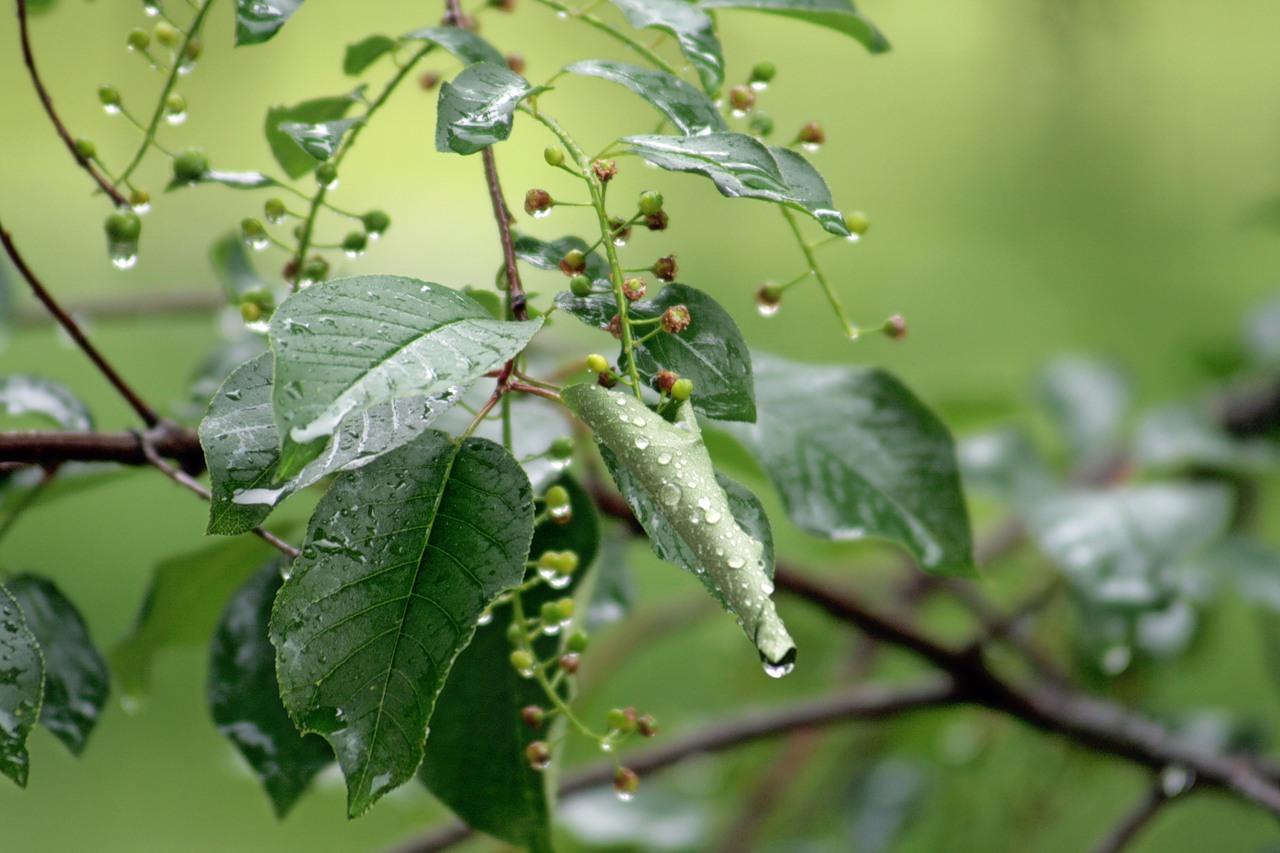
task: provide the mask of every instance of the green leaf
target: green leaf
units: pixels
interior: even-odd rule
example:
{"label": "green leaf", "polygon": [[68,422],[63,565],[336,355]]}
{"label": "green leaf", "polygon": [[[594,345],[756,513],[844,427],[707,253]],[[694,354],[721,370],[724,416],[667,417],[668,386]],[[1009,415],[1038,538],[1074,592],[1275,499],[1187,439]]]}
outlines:
{"label": "green leaf", "polygon": [[304,0],[236,0],[236,25],[235,42],[237,46],[257,44],[271,39],[300,7]]}
{"label": "green leaf", "polygon": [[1052,492],[1056,485],[1054,477],[1031,438],[1021,429],[1008,427],[964,439],[960,444],[958,454],[966,489],[986,492],[1007,506],[1024,510]]}
{"label": "green leaf", "polygon": [[[619,621],[626,617],[633,609],[635,598],[634,584],[626,558],[625,538],[612,536],[602,540],[602,557],[594,574],[584,623],[587,630],[593,632],[605,626]],[[717,478],[724,486],[725,478]]]}
{"label": "green leaf", "polygon": [[772,550],[768,537],[751,528],[758,518],[739,518],[727,490],[719,483],[691,407],[682,404],[672,425],[630,395],[606,390],[597,385],[573,385],[561,392],[564,403],[592,428],[618,478],[618,484],[660,556],[692,570],[708,589],[735,617],[758,650],[769,674],[780,675],[790,670],[795,657],[795,646],[772,602]]}
{"label": "green leaf", "polygon": [[972,540],[953,441],[945,425],[894,377],[878,369],[800,364],[757,352],[753,357],[757,412],[756,424],[719,424],[753,453],[777,487],[789,516],[801,529],[827,539],[846,540],[877,536],[903,545],[928,571],[967,572],[972,568]]}
{"label": "green leaf", "polygon": [[268,623],[276,593],[282,584],[280,560],[274,560],[261,568],[235,592],[222,615],[212,639],[207,697],[215,725],[247,761],[269,796],[277,817],[285,817],[316,775],[334,761],[332,752],[322,738],[300,735],[281,703],[275,668],[275,652],[268,638]]}
{"label": "green leaf", "polygon": [[[546,706],[547,699],[537,682],[520,676],[509,662],[512,647],[505,634],[512,617],[510,605],[494,608],[492,623],[478,629],[470,645],[457,659],[432,716],[430,741],[420,775],[429,790],[471,827],[518,846],[534,850],[551,850],[550,827],[551,773],[532,770],[524,754],[528,743],[548,736],[522,723],[519,710],[528,705]],[[533,559],[547,550],[572,550],[579,555],[579,567],[569,588],[557,590],[543,584],[521,595],[525,613],[537,613],[544,603],[573,593],[597,555],[600,541],[599,523],[590,495],[572,478],[564,474],[557,482],[569,492],[572,511],[570,523],[562,525],[548,520],[537,526],[529,553]],[[543,659],[555,655],[559,645],[556,637],[540,637],[535,644],[535,652]]]}
{"label": "green leaf", "polygon": [[1168,575],[1178,564],[1225,533],[1231,509],[1230,495],[1223,487],[1155,484],[1101,491],[1066,494],[1046,499],[1033,506],[1027,517],[1028,527],[1043,552],[1057,564],[1076,588],[1098,603],[1129,607],[1147,607],[1161,604],[1169,595]]}
{"label": "green leaf", "polygon": [[1156,409],[1144,415],[1135,432],[1133,442],[1133,454],[1136,462],[1145,467],[1164,470],[1203,469],[1243,474],[1258,474],[1274,466],[1278,459],[1276,449],[1266,440],[1247,441],[1234,439],[1209,418],[1206,412],[1189,405],[1173,405]]}
{"label": "green leaf", "polygon": [[1280,366],[1280,297],[1264,303],[1247,318],[1244,336],[1245,347],[1255,363],[1264,367],[1273,367]]}
{"label": "green leaf", "polygon": [[1107,449],[1116,438],[1129,409],[1131,394],[1128,383],[1114,366],[1091,358],[1068,356],[1053,360],[1044,368],[1038,381],[1038,394],[1043,408],[1066,442],[1073,456],[1079,457]]}
{"label": "green leaf", "polygon": [[714,22],[705,12],[686,0],[610,0],[622,12],[632,26],[638,28],[655,28],[675,36],[684,55],[697,70],[704,89],[711,94],[718,92],[724,79],[724,63],[721,46],[714,30]]}
{"label": "green leaf", "polygon": [[205,646],[214,629],[224,605],[236,588],[255,570],[276,553],[270,546],[255,537],[239,537],[165,559],[156,566],[144,601],[131,632],[110,654],[111,667],[127,702],[136,702],[146,693],[155,657],[163,648]]}
{"label": "green leaf", "polygon": [[274,313],[270,330],[271,348],[275,355],[273,405],[282,444],[279,480],[292,478],[321,453],[344,420],[379,404],[406,398],[427,398],[433,408],[450,405],[472,383],[522,350],[541,326],[541,320],[513,322],[495,320],[476,302],[442,285],[397,276],[361,276],[324,282],[290,296]]}
{"label": "green leaf", "polygon": [[86,405],[81,401],[64,385],[41,377],[22,375],[0,376],[0,411],[13,418],[34,416],[49,421],[65,430],[76,431],[91,431],[93,427],[93,418]]}
{"label": "green leaf", "polygon": [[474,154],[487,147],[508,138],[512,129],[514,112],[521,100],[531,93],[532,87],[525,79],[504,66],[486,62],[467,66],[451,81],[444,82],[440,89],[437,112],[436,149],[444,153]]}
{"label": "green leaf", "polygon": [[359,75],[371,65],[384,55],[393,52],[398,44],[397,40],[386,35],[376,34],[367,37],[358,42],[347,45],[344,56],[343,65],[343,73],[352,76]]}
{"label": "green leaf", "polygon": [[230,171],[209,169],[204,172],[195,181],[185,181],[174,178],[166,186],[166,191],[181,189],[199,184],[219,184],[234,189],[252,190],[275,186],[280,186],[278,182],[269,176],[255,171]]}
{"label": "green leaf", "polygon": [[6,580],[5,587],[21,607],[27,626],[38,642],[43,657],[45,680],[39,721],[76,755],[81,754],[105,704],[109,688],[109,677],[106,662],[90,638],[88,630],[79,611],[50,580],[26,574]]}
{"label": "green leaf", "polygon": [[719,132],[693,136],[642,135],[625,137],[621,140],[630,150],[656,166],[671,171],[696,173],[711,179],[719,191],[727,197],[752,198],[781,204],[812,216],[826,231],[841,236],[849,235],[843,216],[835,207],[828,188],[822,178],[801,155],[787,149],[765,145],[747,134]]}
{"label": "green leaf", "polygon": [[877,27],[858,11],[849,0],[698,0],[697,5],[706,10],[731,9],[754,10],[797,19],[844,33],[856,39],[873,54],[890,50],[890,44]]}
{"label": "green leaf", "polygon": [[38,641],[25,622],[21,606],[4,587],[0,585],[0,771],[21,787],[26,787],[29,765],[26,741],[39,716],[44,678],[43,661]]}
{"label": "green leaf", "polygon": [[412,777],[423,757],[423,744],[435,701],[456,656],[469,644],[478,619],[497,595],[522,581],[532,530],[532,494],[526,476],[509,453],[486,439],[455,440],[436,430],[366,466],[338,477],[313,514],[304,549],[277,597],[270,624],[283,703],[301,730],[322,734],[332,746],[347,780],[349,814],[359,816],[385,793]]}
{"label": "green leaf", "polygon": [[544,241],[528,235],[520,235],[515,238],[514,247],[517,258],[538,268],[548,270],[557,270],[561,261],[570,250],[584,251],[586,258],[585,274],[594,280],[608,279],[611,273],[607,260],[596,251],[588,251],[588,244],[577,236],[568,236],[552,241]]}
{"label": "green leaf", "polygon": [[229,232],[214,243],[210,251],[210,261],[216,277],[221,285],[230,305],[237,305],[248,295],[261,295],[270,293],[270,287],[256,272],[247,252],[241,235],[236,232]]}
{"label": "green leaf", "polygon": [[464,66],[484,62],[505,67],[506,59],[499,51],[478,35],[462,28],[450,26],[441,26],[421,29],[407,34],[402,39],[409,40],[423,40],[431,42],[447,50],[461,61]]}
{"label": "green leaf", "polygon": [[327,451],[306,465],[297,475],[273,487],[273,482],[280,458],[280,440],[272,409],[272,358],[266,353],[236,368],[215,396],[198,430],[211,480],[212,497],[207,533],[228,535],[246,532],[264,521],[275,506],[291,495],[318,482],[330,474],[357,468],[419,436],[454,399],[440,400],[418,397],[386,401],[342,420]]}
{"label": "green leaf", "polygon": [[352,107],[361,101],[361,89],[343,95],[308,100],[291,106],[277,106],[269,109],[265,120],[264,133],[276,161],[289,177],[295,179],[305,175],[316,167],[316,160],[300,148],[296,141],[280,127],[287,123],[315,124],[343,119]]}
{"label": "green leaf", "polygon": [[[691,403],[700,415],[723,420],[754,421],[756,416],[750,351],[732,317],[709,295],[690,286],[674,283],[665,286],[651,299],[629,304],[628,313],[634,319],[658,318],[670,307],[684,305],[690,310],[691,322],[687,329],[677,334],[661,333],[634,347],[636,366],[643,380],[649,384],[660,370],[671,370],[693,381],[695,390]],[[591,325],[604,329],[618,310],[612,293],[597,292],[585,297],[577,297],[568,291],[557,294],[556,305]]]}
{"label": "green leaf", "polygon": [[601,60],[584,60],[564,68],[569,73],[604,79],[624,86],[642,97],[664,115],[684,134],[691,135],[714,131],[726,131],[727,127],[715,104],[702,92],[683,80],[659,69],[650,69],[625,63]]}
{"label": "green leaf", "polygon": [[205,413],[212,399],[231,372],[247,361],[253,359],[267,350],[266,336],[245,330],[238,330],[233,338],[215,343],[188,378],[189,388],[187,398],[179,407],[184,420],[198,421]]}
{"label": "green leaf", "polygon": [[296,122],[282,122],[279,126],[279,130],[288,136],[308,155],[318,161],[331,159],[341,146],[346,134],[354,127],[362,123],[363,118],[351,118],[312,123]]}

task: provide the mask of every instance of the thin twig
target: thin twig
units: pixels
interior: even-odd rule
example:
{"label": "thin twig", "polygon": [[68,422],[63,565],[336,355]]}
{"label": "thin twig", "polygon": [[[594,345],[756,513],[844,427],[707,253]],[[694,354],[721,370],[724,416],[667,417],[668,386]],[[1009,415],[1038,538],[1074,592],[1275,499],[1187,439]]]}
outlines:
{"label": "thin twig", "polygon": [[113,184],[96,168],[92,162],[78,151],[74,139],[54,108],[52,99],[37,70],[29,36],[26,0],[17,0],[17,11],[20,41],[23,58],[34,88],[55,130],[79,166],[91,176],[105,194],[109,196],[117,206],[127,206],[127,200]]}
{"label": "thin twig", "polygon": [[1094,849],[1094,853],[1121,853],[1157,815],[1170,799],[1165,793],[1159,781],[1152,784],[1141,800],[1122,816],[1120,820],[1100,842]]}
{"label": "thin twig", "polygon": [[487,186],[503,252],[504,270],[507,281],[511,312],[515,319],[523,321],[528,319],[527,308],[527,299],[519,273],[511,228],[511,215],[507,207],[501,186],[492,145],[483,149],[482,156]]}
{"label": "thin twig", "polygon": [[60,305],[36,276],[19,253],[10,234],[0,222],[0,241],[12,262],[31,288],[36,297],[57,320],[60,325],[148,427],[155,427],[161,420],[159,416],[132,388],[89,340],[77,323]]}

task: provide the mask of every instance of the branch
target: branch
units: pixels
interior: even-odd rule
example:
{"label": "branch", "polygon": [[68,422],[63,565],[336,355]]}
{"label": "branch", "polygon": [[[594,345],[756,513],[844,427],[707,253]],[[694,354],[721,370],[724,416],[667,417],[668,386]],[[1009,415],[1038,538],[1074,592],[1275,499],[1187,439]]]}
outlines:
{"label": "branch", "polygon": [[1132,842],[1137,835],[1151,822],[1170,800],[1158,781],[1151,786],[1142,799],[1123,815],[1119,821],[1094,849],[1094,853],[1119,853]]}
{"label": "branch", "polygon": [[89,340],[77,323],[59,304],[36,276],[19,253],[10,235],[0,222],[0,241],[16,268],[29,285],[35,295],[109,382],[137,414],[147,427],[155,427],[162,421],[159,416],[132,388]]}
{"label": "branch", "polygon": [[[680,738],[674,739],[660,747],[629,755],[626,764],[641,775],[651,774],[695,756],[720,752],[789,732],[807,730],[836,723],[857,720],[879,720],[910,712],[956,704],[959,695],[947,679],[931,678],[906,687],[861,687],[841,693],[777,710],[750,712],[718,722]],[[564,798],[610,783],[615,773],[615,763],[606,760],[571,773],[560,786],[559,795]],[[468,837],[472,831],[460,823],[453,823],[398,847],[396,853],[428,853],[444,849]]]}
{"label": "branch", "polygon": [[117,206],[127,206],[127,200],[116,188],[93,164],[90,160],[82,156],[76,148],[75,141],[55,110],[51,98],[38,73],[29,37],[26,0],[17,0],[17,14],[22,55],[32,83],[53,126],[78,165],[91,175],[103,192],[110,197]]}
{"label": "branch", "polygon": [[[48,467],[71,461],[90,462],[111,462],[142,467],[151,463],[134,433],[46,432],[0,433],[0,461],[6,463],[35,464]],[[165,424],[148,431],[146,435],[156,455],[181,462],[182,469],[194,475],[204,468],[203,454],[197,434],[192,430]]]}

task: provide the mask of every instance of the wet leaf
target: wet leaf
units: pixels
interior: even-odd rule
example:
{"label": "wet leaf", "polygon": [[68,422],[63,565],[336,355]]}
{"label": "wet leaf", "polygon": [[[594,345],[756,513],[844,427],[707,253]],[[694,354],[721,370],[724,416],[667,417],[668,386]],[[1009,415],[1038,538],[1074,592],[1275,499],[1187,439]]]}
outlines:
{"label": "wet leaf", "polygon": [[623,13],[629,23],[635,28],[654,28],[675,36],[684,55],[697,70],[704,89],[713,95],[720,89],[724,76],[724,63],[721,46],[714,30],[714,23],[706,13],[686,0],[611,0]]}
{"label": "wet leaf", "polygon": [[64,385],[44,378],[26,375],[13,375],[0,378],[0,410],[9,417],[20,418],[37,417],[68,431],[91,431],[93,427],[93,418],[86,405]]}
{"label": "wet leaf", "polygon": [[1009,427],[965,438],[959,445],[959,458],[965,487],[974,491],[985,492],[1009,507],[1024,511],[1040,499],[1051,493],[1056,487],[1055,478],[1031,438],[1021,429]]}
{"label": "wet leaf", "polygon": [[508,137],[512,129],[514,112],[518,104],[533,90],[528,81],[505,66],[491,63],[478,63],[464,68],[453,80],[444,82],[440,88],[437,111],[436,150],[446,153],[473,154]]}
{"label": "wet leaf", "polygon": [[268,623],[276,593],[282,584],[281,563],[277,559],[262,567],[232,595],[212,639],[207,697],[214,722],[222,734],[229,739],[250,766],[268,794],[277,817],[285,817],[319,771],[334,762],[333,753],[321,737],[300,734],[281,703],[275,668],[275,652],[268,638]]}
{"label": "wet leaf", "polygon": [[304,124],[315,124],[343,119],[355,104],[360,103],[362,90],[357,89],[348,94],[312,99],[290,106],[277,106],[269,109],[265,120],[264,133],[276,161],[288,176],[295,179],[305,175],[317,166],[316,159],[301,149],[295,140],[280,127],[285,123]]}
{"label": "wet leaf", "polygon": [[338,151],[348,131],[363,122],[363,118],[350,118],[311,123],[301,122],[282,122],[279,126],[279,130],[289,137],[308,155],[318,161],[331,159]]}
{"label": "wet leaf", "polygon": [[383,795],[412,777],[423,757],[423,746],[436,698],[456,657],[470,642],[478,619],[498,594],[522,581],[532,530],[532,495],[526,476],[506,450],[484,439],[455,440],[434,429],[365,467],[340,475],[313,514],[303,552],[277,597],[270,624],[282,700],[298,727],[328,740],[347,779],[349,814],[359,816]]}
{"label": "wet leaf", "polygon": [[1068,356],[1056,359],[1045,366],[1038,381],[1038,393],[1043,408],[1064,439],[1073,456],[1080,457],[1106,450],[1116,439],[1130,406],[1131,394],[1128,382],[1113,365],[1091,358]]}
{"label": "wet leaf", "polygon": [[1133,438],[1133,453],[1136,463],[1146,467],[1167,470],[1193,468],[1245,474],[1258,474],[1276,465],[1280,458],[1272,444],[1264,440],[1239,440],[1232,437],[1211,420],[1204,411],[1185,405],[1172,405],[1149,411],[1140,421]]}
{"label": "wet leaf", "polygon": [[584,273],[593,279],[608,279],[611,273],[607,260],[596,251],[587,251],[588,247],[585,241],[578,237],[568,236],[552,241],[544,241],[528,235],[520,235],[513,241],[517,258],[538,268],[548,270],[557,270],[561,261],[570,250],[583,251],[587,257]]}
{"label": "wet leaf", "polygon": [[564,69],[570,73],[604,79],[624,86],[642,97],[664,115],[684,134],[693,135],[713,131],[726,131],[727,127],[715,104],[702,92],[683,80],[659,69],[651,69],[625,63],[602,60],[585,60],[573,64]]}
{"label": "wet leaf", "polygon": [[447,50],[466,65],[484,62],[505,67],[506,61],[504,56],[484,39],[474,33],[459,27],[441,26],[422,29],[405,34],[404,40],[421,40],[428,41]]}
{"label": "wet leaf", "polygon": [[225,293],[229,304],[238,305],[248,294],[260,295],[270,293],[270,288],[255,270],[246,250],[242,237],[237,232],[229,232],[213,244],[210,251],[210,261],[215,274]]}
{"label": "wet leaf", "polygon": [[642,135],[625,137],[621,140],[630,150],[656,166],[671,171],[696,173],[711,179],[721,194],[730,197],[752,198],[781,204],[812,216],[828,232],[841,236],[849,235],[843,216],[835,207],[828,188],[819,173],[798,153],[775,146],[768,146],[745,134],[729,132],[718,132],[695,136]]}
{"label": "wet leaf", "polygon": [[323,282],[291,296],[274,312],[269,337],[275,358],[273,396],[274,413],[282,444],[278,479],[282,481],[297,475],[309,462],[321,455],[344,420],[379,404],[407,398],[426,398],[432,407],[451,404],[472,383],[522,350],[540,327],[542,321],[512,322],[495,320],[476,302],[442,285],[397,276],[362,276]]}
{"label": "wet leaf", "polygon": [[[755,421],[756,415],[750,351],[734,320],[717,302],[704,292],[684,284],[674,283],[664,286],[653,298],[630,303],[628,313],[634,319],[658,318],[670,307],[686,305],[692,318],[689,327],[677,334],[661,333],[634,347],[637,368],[643,380],[649,385],[660,370],[669,370],[693,381],[695,390],[691,402],[697,414],[722,420]],[[618,310],[612,293],[599,292],[586,297],[576,297],[568,291],[557,294],[556,305],[596,328],[605,328]]]}
{"label": "wet leaf", "polygon": [[618,484],[660,556],[691,569],[708,590],[735,616],[772,674],[788,672],[795,658],[795,645],[776,611],[772,598],[772,552],[770,540],[755,526],[763,516],[739,517],[742,500],[733,500],[718,480],[690,405],[682,405],[672,425],[631,396],[586,384],[567,387],[561,394],[565,403],[591,427],[613,469],[619,473]]}
{"label": "wet leaf", "polygon": [[105,704],[109,689],[109,675],[105,661],[91,639],[80,612],[50,580],[25,573],[7,580],[4,585],[21,607],[27,626],[38,642],[44,661],[45,683],[39,721],[76,755],[81,754]]}
{"label": "wet leaf", "polygon": [[879,53],[889,50],[890,44],[877,27],[858,11],[849,0],[698,0],[697,5],[706,10],[733,9],[753,10],[796,19],[844,33],[856,39],[872,53]]}
{"label": "wet leaf", "polygon": [[44,676],[42,656],[37,639],[26,625],[20,605],[4,587],[0,585],[0,771],[21,787],[26,787],[29,765],[26,741],[39,716]]}
{"label": "wet leaf", "polygon": [[904,546],[927,571],[967,572],[972,570],[972,539],[952,436],[943,423],[894,377],[877,369],[800,364],[758,352],[753,357],[757,415],[755,424],[718,424],[751,451],[775,484],[792,521],[814,535],[839,541],[876,536]]}
{"label": "wet leaf", "polygon": [[343,67],[343,73],[352,76],[359,75],[370,66],[383,56],[394,51],[398,44],[397,40],[385,35],[375,34],[347,46],[344,54]]}
{"label": "wet leaf", "polygon": [[236,0],[236,26],[235,41],[237,46],[257,44],[271,39],[300,7],[304,0]]}

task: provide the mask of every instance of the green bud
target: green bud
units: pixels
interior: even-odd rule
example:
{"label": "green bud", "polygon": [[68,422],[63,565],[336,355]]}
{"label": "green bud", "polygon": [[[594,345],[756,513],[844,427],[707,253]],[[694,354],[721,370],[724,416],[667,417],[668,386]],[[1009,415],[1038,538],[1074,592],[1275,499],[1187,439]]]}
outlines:
{"label": "green bud", "polygon": [[553,603],[560,621],[565,622],[571,619],[575,612],[575,603],[573,599],[569,597],[564,597]]}
{"label": "green bud", "polygon": [[96,154],[96,145],[90,140],[84,138],[80,138],[75,140],[74,144],[75,150],[78,156],[86,160],[94,158]]}
{"label": "green bud", "polygon": [[749,123],[749,130],[756,135],[762,137],[768,137],[773,133],[775,125],[773,119],[766,113],[757,111],[753,115]]}
{"label": "green bud", "polygon": [[575,630],[568,638],[566,643],[567,648],[571,651],[580,653],[586,650],[589,644],[589,638],[586,632],[581,630]]}
{"label": "green bud", "polygon": [[109,107],[118,107],[121,103],[121,96],[117,87],[113,85],[104,85],[99,87],[98,91],[98,95],[101,105]]}
{"label": "green bud", "polygon": [[363,252],[367,245],[367,234],[358,231],[347,234],[342,243],[342,249],[349,255],[357,255]]}
{"label": "green bud", "polygon": [[681,378],[674,383],[671,389],[671,397],[678,402],[682,402],[689,399],[693,391],[693,384],[692,380],[685,378]]}
{"label": "green bud", "polygon": [[181,36],[180,31],[170,24],[162,21],[155,24],[153,30],[153,34],[156,41],[160,44],[170,48],[174,47],[179,43]]}
{"label": "green bud", "polygon": [[586,256],[584,252],[578,249],[572,249],[565,254],[560,263],[560,268],[571,275],[579,273],[585,269],[586,263]]}
{"label": "green bud", "polygon": [[575,447],[572,438],[566,436],[562,436],[554,440],[550,446],[548,452],[551,457],[555,459],[562,460],[570,459],[573,455]]}
{"label": "green bud", "polygon": [[570,575],[574,573],[579,566],[580,561],[577,553],[573,551],[562,551],[557,554],[554,568],[560,575]]}
{"label": "green bud", "polygon": [[603,355],[597,354],[592,354],[587,357],[586,362],[587,369],[593,373],[601,374],[609,371],[609,365],[607,360]]}
{"label": "green bud", "polygon": [[127,44],[130,49],[138,51],[146,50],[150,46],[151,40],[150,34],[143,29],[135,28],[128,33],[127,40]]}
{"label": "green bud", "polygon": [[247,300],[240,303],[239,308],[241,315],[245,322],[250,323],[260,320],[263,314],[262,307],[256,302]]}
{"label": "green bud", "polygon": [[568,506],[570,503],[570,497],[567,491],[563,486],[557,485],[553,485],[546,490],[544,498],[549,509],[554,509],[558,507]]}
{"label": "green bud", "polygon": [[635,730],[637,719],[636,711],[632,706],[624,709],[620,708],[611,709],[607,714],[606,720],[608,728],[611,730],[629,734]]}
{"label": "green bud", "polygon": [[287,209],[284,201],[279,198],[269,198],[264,205],[264,213],[269,222],[280,223],[287,216]]}
{"label": "green bud", "polygon": [[246,218],[241,221],[241,232],[244,239],[248,241],[259,240],[266,235],[266,229],[262,222],[254,218]]}
{"label": "green bud", "polygon": [[209,163],[207,157],[201,150],[194,148],[189,148],[175,157],[173,164],[174,179],[180,183],[193,183],[201,179],[209,169]]}
{"label": "green bud", "polygon": [[578,273],[571,278],[569,285],[573,295],[581,298],[589,295],[592,291],[592,283],[590,278],[584,274]]}
{"label": "green bud", "polygon": [[136,212],[145,212],[150,205],[150,195],[146,190],[136,189],[129,194],[129,205],[134,208]]}
{"label": "green bud", "polygon": [[547,164],[553,167],[559,167],[564,163],[565,157],[565,152],[561,147],[552,145],[545,148],[544,153],[544,158]]}
{"label": "green bud", "polygon": [[866,214],[860,211],[854,211],[844,215],[844,222],[849,231],[856,235],[860,236],[864,234],[869,230],[870,222]]}
{"label": "green bud", "polygon": [[531,672],[536,664],[536,661],[531,653],[522,649],[518,649],[511,652],[509,660],[514,669],[522,675],[527,672]]}
{"label": "green bud", "polygon": [[380,235],[388,229],[390,224],[390,219],[387,213],[380,210],[374,210],[366,213],[361,217],[361,222],[368,233],[372,235]]}
{"label": "green bud", "polygon": [[168,113],[172,115],[178,115],[186,112],[187,104],[184,97],[177,93],[172,93],[165,98],[165,108]]}
{"label": "green bud", "polygon": [[128,210],[118,210],[113,212],[106,218],[104,226],[107,237],[112,243],[134,243],[139,239],[141,230],[141,220],[137,214]]}
{"label": "green bud", "polygon": [[337,181],[337,167],[331,162],[323,162],[316,169],[315,174],[317,181],[321,186],[330,187]]}
{"label": "green bud", "polygon": [[302,266],[301,274],[304,281],[317,282],[327,279],[330,269],[329,264],[323,257],[315,256]]}
{"label": "green bud", "polygon": [[518,645],[524,640],[524,631],[519,624],[512,622],[507,629],[507,638],[511,645]]}
{"label": "green bud", "polygon": [[626,767],[619,767],[615,772],[613,787],[619,799],[626,801],[631,800],[638,790],[640,781],[636,772]]}
{"label": "green bud", "polygon": [[193,36],[188,41],[184,53],[184,57],[187,61],[192,62],[196,61],[202,53],[202,42],[199,37]]}
{"label": "green bud", "polygon": [[750,82],[767,84],[773,80],[777,72],[774,62],[762,61],[753,66],[750,76]]}
{"label": "green bud", "polygon": [[656,191],[645,191],[640,195],[638,205],[640,212],[646,216],[652,216],[657,214],[662,211],[664,200],[662,194]]}
{"label": "green bud", "polygon": [[542,622],[546,625],[557,625],[561,620],[557,602],[552,601],[544,603],[541,607],[539,615]]}

